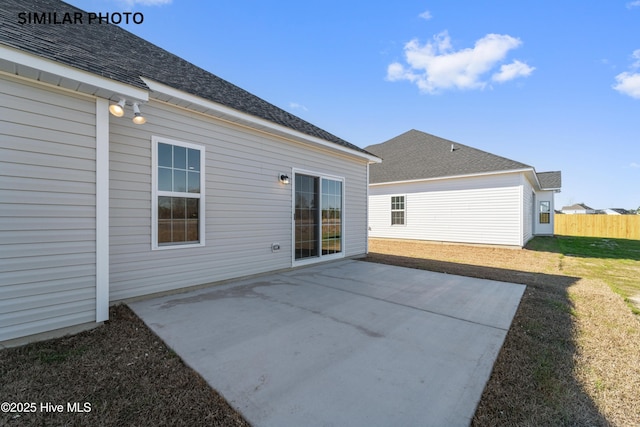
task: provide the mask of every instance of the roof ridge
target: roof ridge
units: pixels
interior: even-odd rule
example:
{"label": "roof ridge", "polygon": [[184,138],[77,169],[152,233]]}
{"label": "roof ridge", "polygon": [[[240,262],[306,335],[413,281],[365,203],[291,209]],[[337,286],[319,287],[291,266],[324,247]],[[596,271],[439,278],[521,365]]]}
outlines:
{"label": "roof ridge", "polygon": [[364,149],[385,160],[379,165],[372,165],[370,171],[371,183],[393,182],[468,175],[521,170],[525,169],[535,171],[533,166],[517,161],[471,146],[414,129],[412,129],[382,143],[368,146]]}

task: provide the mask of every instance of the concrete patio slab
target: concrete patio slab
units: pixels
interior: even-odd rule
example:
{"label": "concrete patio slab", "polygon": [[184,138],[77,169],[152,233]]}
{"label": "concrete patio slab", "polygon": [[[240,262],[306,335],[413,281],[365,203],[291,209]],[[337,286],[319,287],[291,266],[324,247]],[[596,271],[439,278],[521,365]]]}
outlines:
{"label": "concrete patio slab", "polygon": [[190,366],[198,372],[255,426],[390,426],[468,426],[473,415],[525,288],[521,285],[449,275],[359,261],[345,260],[132,303],[131,308]]}

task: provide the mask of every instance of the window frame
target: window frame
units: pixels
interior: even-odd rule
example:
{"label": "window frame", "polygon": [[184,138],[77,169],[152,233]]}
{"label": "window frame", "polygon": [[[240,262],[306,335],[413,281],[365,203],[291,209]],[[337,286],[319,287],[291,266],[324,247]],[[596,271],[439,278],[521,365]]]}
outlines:
{"label": "window frame", "polygon": [[[551,202],[549,201],[539,201],[539,213],[538,220],[540,224],[550,224],[551,222]],[[543,206],[546,206],[546,210],[543,210]],[[544,216],[545,220],[543,222],[543,218]]]}
{"label": "window frame", "polygon": [[[331,177],[326,175],[320,177],[320,189],[319,193],[320,199],[320,240],[319,244],[320,248],[320,257],[332,257],[330,256],[344,257],[344,206],[345,202],[344,193],[344,178]],[[324,218],[326,207],[324,203],[324,196],[331,197],[335,197],[336,194],[325,190],[325,184],[331,181],[340,184],[340,200],[339,213],[340,215],[338,223],[330,221],[337,218],[327,218],[328,222],[326,225],[324,221],[326,219]],[[328,231],[332,227],[339,229],[339,244],[340,250],[326,253],[327,254],[322,253],[329,248],[325,248],[325,243],[329,244],[336,241],[335,236],[331,238],[324,238],[325,230],[326,226]]]}
{"label": "window frame", "polygon": [[[406,226],[407,221],[406,220],[406,195],[390,195],[390,225],[393,227],[401,227]],[[402,209],[394,209],[394,198],[402,198]],[[402,212],[402,223],[394,223],[394,213],[399,213],[397,212]]]}
{"label": "window frame", "polygon": [[[151,140],[152,144],[152,160],[151,164],[152,172],[152,207],[151,211],[152,233],[151,240],[152,246],[152,250],[182,249],[205,246],[205,213],[206,209],[205,186],[205,177],[206,173],[205,166],[205,160],[206,150],[203,145],[195,144],[156,136],[152,136]],[[185,192],[163,191],[158,190],[158,143],[162,143],[185,148],[197,150],[200,152],[200,193]],[[179,197],[199,200],[199,221],[198,225],[199,241],[195,243],[180,243],[158,244],[158,203],[159,197]]]}

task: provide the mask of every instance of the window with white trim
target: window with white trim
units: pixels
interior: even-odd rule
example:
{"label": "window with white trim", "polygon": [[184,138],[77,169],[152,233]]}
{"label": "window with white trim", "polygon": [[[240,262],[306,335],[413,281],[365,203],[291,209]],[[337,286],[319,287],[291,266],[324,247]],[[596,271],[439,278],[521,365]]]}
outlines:
{"label": "window with white trim", "polygon": [[204,170],[205,151],[204,146],[153,137],[153,209],[153,236],[152,240],[154,249],[204,245]]}
{"label": "window with white trim", "polygon": [[550,212],[551,210],[549,201],[540,201],[539,206],[539,220],[540,224],[549,224],[550,222]]}
{"label": "window with white trim", "polygon": [[405,196],[391,196],[391,225],[405,225]]}

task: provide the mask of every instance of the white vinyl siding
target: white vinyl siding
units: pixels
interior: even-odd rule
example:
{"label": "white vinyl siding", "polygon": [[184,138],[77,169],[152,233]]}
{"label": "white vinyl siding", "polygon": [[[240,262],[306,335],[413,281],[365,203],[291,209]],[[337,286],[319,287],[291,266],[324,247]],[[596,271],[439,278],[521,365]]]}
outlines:
{"label": "white vinyl siding", "polygon": [[535,197],[533,193],[533,187],[529,181],[523,176],[522,179],[523,183],[522,188],[522,216],[523,220],[522,239],[521,246],[524,246],[533,236],[534,209]]}
{"label": "white vinyl siding", "polygon": [[96,317],[96,205],[95,99],[48,88],[0,74],[0,341],[95,321]]}
{"label": "white vinyl siding", "polygon": [[[410,183],[369,186],[369,224],[371,237],[392,238],[520,246],[522,240],[521,201],[521,179],[519,174],[504,174],[491,176],[435,180]],[[403,227],[391,226],[390,195],[405,194],[406,216],[405,220],[407,225]]]}
{"label": "white vinyl siding", "polygon": [[[344,252],[347,257],[366,253],[366,184],[367,164],[365,160],[284,140],[264,133],[158,102],[151,101],[143,107],[147,123],[139,127],[126,120],[111,117],[110,181],[111,185],[110,202],[111,223],[110,238],[111,257],[110,288],[112,301],[142,295],[292,267],[292,185],[283,185],[278,178],[282,172],[293,178],[293,169],[311,170],[323,175],[344,177]],[[205,146],[206,208],[206,246],[164,251],[151,251],[151,142],[152,136]],[[280,244],[280,250],[272,251],[272,243]]]}

